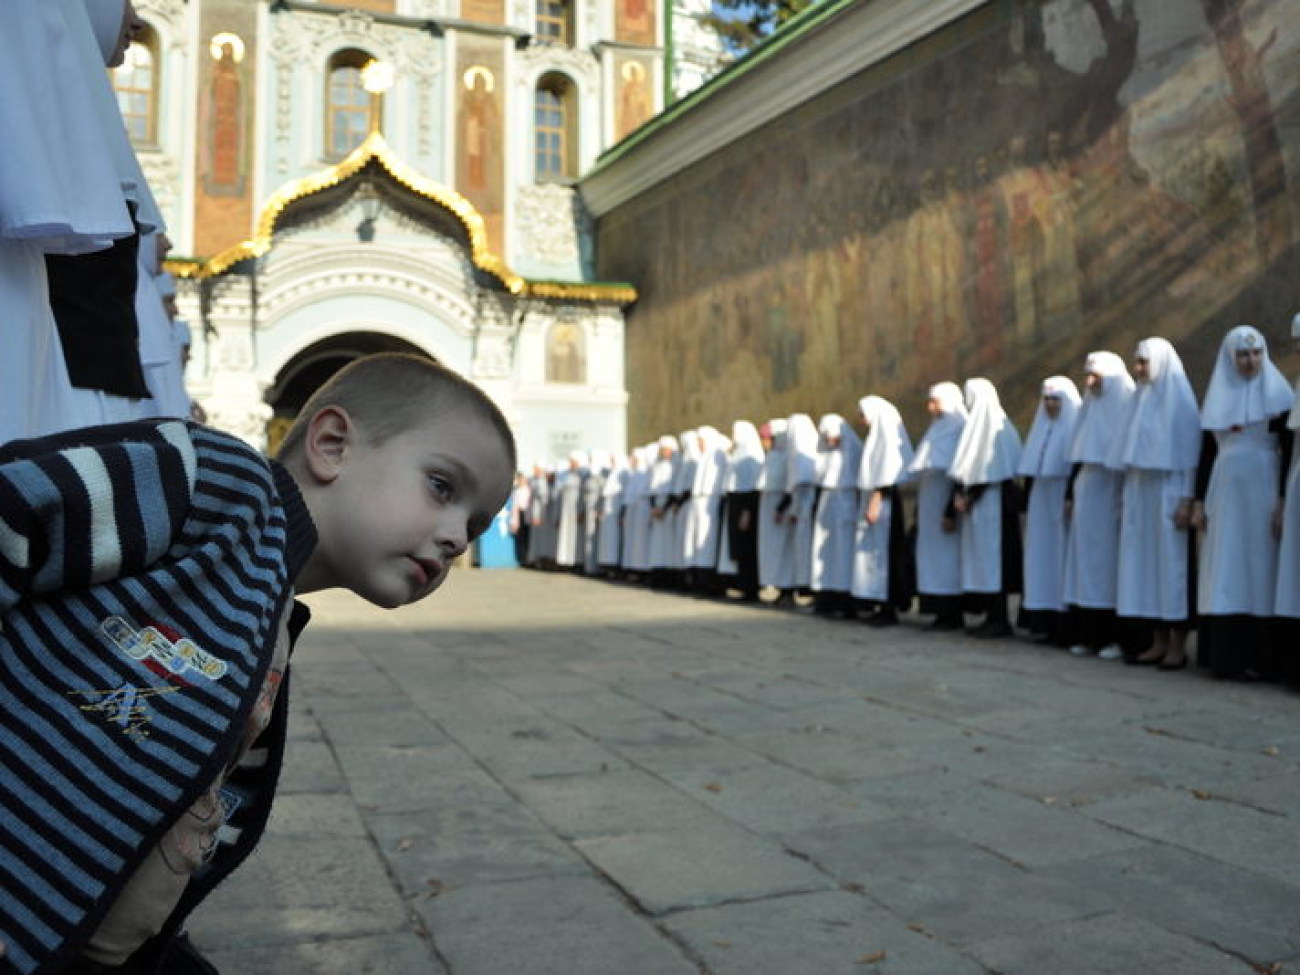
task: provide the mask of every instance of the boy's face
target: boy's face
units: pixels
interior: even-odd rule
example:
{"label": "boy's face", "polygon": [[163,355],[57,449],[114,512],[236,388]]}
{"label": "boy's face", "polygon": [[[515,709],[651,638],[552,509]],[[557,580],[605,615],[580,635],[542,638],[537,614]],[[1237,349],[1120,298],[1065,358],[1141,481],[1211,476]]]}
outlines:
{"label": "boy's face", "polygon": [[376,605],[391,608],[420,600],[442,585],[452,563],[487,526],[504,504],[513,479],[513,468],[499,433],[488,421],[473,414],[457,413],[437,418],[375,445],[352,423],[357,435],[344,451],[336,478],[327,487],[327,503],[313,512],[334,585],[347,588]]}

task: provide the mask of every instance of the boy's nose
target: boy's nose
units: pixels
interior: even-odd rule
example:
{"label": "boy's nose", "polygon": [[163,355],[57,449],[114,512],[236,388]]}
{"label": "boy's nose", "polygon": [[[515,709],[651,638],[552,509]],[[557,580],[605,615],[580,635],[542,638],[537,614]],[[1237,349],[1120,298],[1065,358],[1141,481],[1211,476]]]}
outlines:
{"label": "boy's nose", "polygon": [[449,561],[463,554],[468,546],[468,536],[467,517],[458,511],[448,511],[438,525],[437,536],[435,540],[440,550]]}

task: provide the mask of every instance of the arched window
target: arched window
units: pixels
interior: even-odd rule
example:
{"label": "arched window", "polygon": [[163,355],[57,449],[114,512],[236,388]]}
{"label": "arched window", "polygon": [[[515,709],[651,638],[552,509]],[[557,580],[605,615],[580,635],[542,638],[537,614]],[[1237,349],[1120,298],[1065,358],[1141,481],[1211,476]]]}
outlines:
{"label": "arched window", "polygon": [[547,382],[580,384],[586,382],[585,340],[581,327],[573,323],[560,321],[552,325],[547,332],[545,366]]}
{"label": "arched window", "polygon": [[123,64],[113,69],[112,79],[121,113],[131,142],[136,145],[155,145],[157,141],[158,67],[158,39],[154,30],[146,25],[128,47]]}
{"label": "arched window", "polygon": [[373,58],[362,50],[351,49],[337,52],[329,61],[327,76],[325,129],[325,156],[334,160],[343,158],[363,142],[372,128],[372,114],[375,109],[375,100],[362,84],[362,70]]}
{"label": "arched window", "polygon": [[536,28],[535,33],[538,40],[548,43],[568,45],[572,43],[571,4],[566,0],[536,0]]}
{"label": "arched window", "polygon": [[547,74],[539,81],[535,94],[535,179],[539,182],[566,180],[577,177],[577,137],[575,88],[570,80],[560,74]]}

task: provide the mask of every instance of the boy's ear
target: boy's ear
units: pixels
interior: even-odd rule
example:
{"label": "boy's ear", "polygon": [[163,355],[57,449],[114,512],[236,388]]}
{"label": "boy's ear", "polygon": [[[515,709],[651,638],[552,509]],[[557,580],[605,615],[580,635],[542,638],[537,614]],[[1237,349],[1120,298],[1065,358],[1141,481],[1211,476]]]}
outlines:
{"label": "boy's ear", "polygon": [[309,421],[304,439],[304,453],[307,469],[318,483],[325,484],[331,483],[342,473],[351,450],[356,443],[357,427],[346,410],[339,406],[322,407]]}

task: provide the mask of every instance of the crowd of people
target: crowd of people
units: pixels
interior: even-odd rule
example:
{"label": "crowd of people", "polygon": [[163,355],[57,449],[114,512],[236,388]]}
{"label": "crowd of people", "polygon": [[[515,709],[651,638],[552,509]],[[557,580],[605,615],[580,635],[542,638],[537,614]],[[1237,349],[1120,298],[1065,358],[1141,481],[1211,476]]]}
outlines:
{"label": "crowd of people", "polygon": [[[1300,681],[1300,463],[1292,460],[1300,401],[1271,359],[1261,331],[1241,325],[1224,336],[1204,397],[1199,402],[1174,345],[1159,336],[1140,341],[1128,362],[1111,351],[1093,352],[1082,365],[1082,390],[1066,375],[1046,378],[1029,434],[1022,439],[989,379],[939,383],[928,390],[929,426],[915,445],[896,406],[876,395],[859,399],[856,424],[837,414],[733,422],[730,437],[707,425],[619,454],[573,451],[562,470],[540,463],[516,477],[509,522],[520,564],[745,600],[888,626],[915,607],[934,628],[999,639],[1020,631],[1069,653],[1176,671],[1188,665],[1193,631],[1196,664],[1218,677]],[[1291,324],[1291,339],[1300,345],[1299,314]]]}

